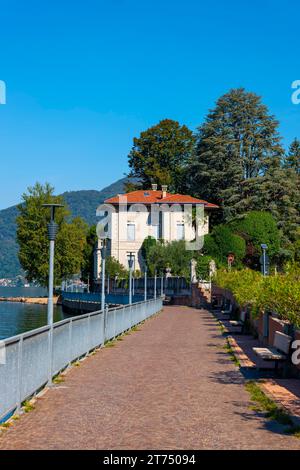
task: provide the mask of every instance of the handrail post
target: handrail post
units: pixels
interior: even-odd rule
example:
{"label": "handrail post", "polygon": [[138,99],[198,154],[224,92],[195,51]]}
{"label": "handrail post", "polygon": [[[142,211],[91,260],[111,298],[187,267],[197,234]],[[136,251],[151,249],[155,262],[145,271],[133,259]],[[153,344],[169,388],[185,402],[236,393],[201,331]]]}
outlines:
{"label": "handrail post", "polygon": [[144,301],[148,300],[147,299],[147,267],[145,267],[144,278]]}
{"label": "handrail post", "polygon": [[49,366],[48,377],[48,381],[47,385],[50,386],[52,385],[52,375],[53,357],[53,322],[50,326],[49,333]]}
{"label": "handrail post", "polygon": [[72,329],[73,323],[72,319],[70,319],[69,324],[69,366],[71,365],[72,361]]}
{"label": "handrail post", "polygon": [[104,344],[106,340],[107,326],[108,310],[108,304],[106,304],[104,310]]}
{"label": "handrail post", "polygon": [[23,344],[23,336],[21,336],[18,345],[18,387],[17,410],[18,412],[21,408],[22,402],[22,372]]}
{"label": "handrail post", "polygon": [[105,307],[105,266],[106,248],[105,243],[103,240],[103,245],[101,251],[101,256],[102,262],[101,267],[102,273],[101,271],[102,276],[101,293],[101,310],[103,311]]}

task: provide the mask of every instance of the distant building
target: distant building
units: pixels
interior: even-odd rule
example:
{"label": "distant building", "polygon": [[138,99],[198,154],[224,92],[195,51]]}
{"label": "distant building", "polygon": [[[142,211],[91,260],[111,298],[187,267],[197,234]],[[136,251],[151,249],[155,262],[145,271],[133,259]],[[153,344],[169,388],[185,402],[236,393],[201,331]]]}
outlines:
{"label": "distant building", "polygon": [[[190,211],[197,206],[203,208],[204,217],[201,225],[197,227],[197,235],[200,236],[209,233],[209,212],[219,207],[214,204],[187,195],[167,193],[167,186],[162,186],[161,190],[157,190],[157,185],[153,184],[151,190],[139,190],[109,198],[104,202],[108,209],[106,215],[106,222],[108,237],[107,254],[113,256],[128,269],[128,260],[131,252],[134,259],[134,269],[143,269],[143,260],[141,254],[141,248],[144,240],[149,236],[169,242],[176,240],[182,240],[191,241],[195,239],[196,233],[192,216],[186,217],[184,212],[188,207]],[[101,267],[101,256],[100,252],[101,240],[95,250],[95,278],[99,278]]]}

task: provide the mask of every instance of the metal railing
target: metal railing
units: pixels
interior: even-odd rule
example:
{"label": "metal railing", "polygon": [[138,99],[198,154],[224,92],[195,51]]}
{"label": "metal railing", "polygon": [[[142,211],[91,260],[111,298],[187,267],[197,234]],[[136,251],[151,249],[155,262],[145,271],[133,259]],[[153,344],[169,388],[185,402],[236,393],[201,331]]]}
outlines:
{"label": "metal railing", "polygon": [[[88,302],[92,302],[101,303],[101,293],[79,293],[62,291],[61,295],[63,300],[70,300]],[[129,297],[128,293],[121,294],[109,293],[111,294],[106,294],[105,299],[106,303],[111,304],[125,304],[125,305],[129,303]],[[145,296],[141,295],[136,295],[132,297],[134,303],[143,301]]]}
{"label": "metal railing", "polygon": [[[52,327],[46,326],[6,339],[2,343],[5,348],[5,363],[0,365],[0,421],[3,420],[19,408],[24,401],[50,382],[52,378],[74,361],[87,354],[94,349],[100,346],[161,310],[162,306],[162,298],[149,300],[103,311],[99,311],[77,316],[54,323]],[[51,348],[51,339],[54,343]]]}
{"label": "metal railing", "polygon": [[[154,296],[154,289],[156,284],[156,288],[157,296],[162,292],[167,295],[171,295],[187,291],[190,289],[190,281],[183,277],[176,277],[172,276],[168,277],[163,277],[163,280],[159,275],[156,279],[156,282],[153,277],[147,276],[147,289],[149,296],[149,298]],[[109,284],[109,293],[114,294],[128,294],[128,279],[122,279],[116,280],[114,279],[110,279]],[[143,295],[144,291],[144,285],[145,281],[143,276],[139,278],[134,278],[135,292]],[[101,291],[101,282],[100,280],[95,283],[95,290],[100,293]],[[107,288],[108,280],[106,278],[105,287],[107,292]]]}

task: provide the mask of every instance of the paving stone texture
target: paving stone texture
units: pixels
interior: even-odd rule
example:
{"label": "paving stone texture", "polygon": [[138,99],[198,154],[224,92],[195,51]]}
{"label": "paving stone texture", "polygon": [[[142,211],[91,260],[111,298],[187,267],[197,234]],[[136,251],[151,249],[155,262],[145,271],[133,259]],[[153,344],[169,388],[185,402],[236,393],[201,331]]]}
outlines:
{"label": "paving stone texture", "polygon": [[126,336],[113,347],[104,348],[81,363],[80,367],[75,367],[67,374],[64,382],[54,387],[38,399],[34,410],[24,415],[0,436],[0,449],[300,449],[300,439],[284,434],[284,430],[279,424],[270,421],[250,408],[249,395],[244,386],[244,377],[233,363],[224,348],[225,342],[216,321],[208,311],[185,307],[169,306],[163,312],[147,321],[136,331]]}

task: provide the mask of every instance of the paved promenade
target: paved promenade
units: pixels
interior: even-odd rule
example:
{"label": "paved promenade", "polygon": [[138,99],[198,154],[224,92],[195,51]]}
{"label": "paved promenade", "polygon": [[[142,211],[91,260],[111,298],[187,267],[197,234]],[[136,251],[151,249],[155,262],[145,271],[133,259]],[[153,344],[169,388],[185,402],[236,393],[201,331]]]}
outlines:
{"label": "paved promenade", "polygon": [[37,401],[35,409],[22,417],[0,437],[0,449],[202,449],[300,449],[300,440],[284,434],[280,425],[267,420],[249,408],[249,396],[244,387],[244,379],[223,348],[225,343],[215,321],[208,312],[184,307],[166,307],[162,313],[146,322],[136,331],[127,336],[113,347],[103,349],[83,362],[80,367],[74,367],[67,375],[64,382],[54,387]]}

